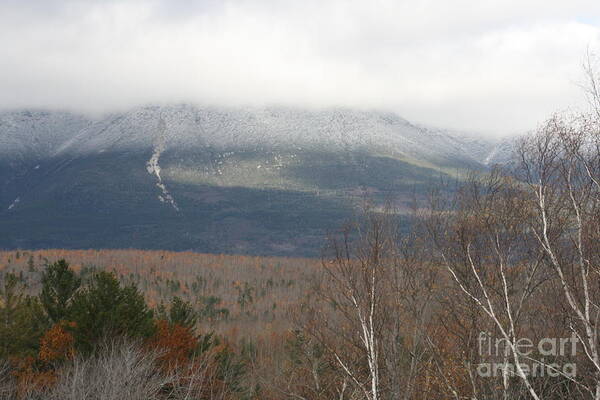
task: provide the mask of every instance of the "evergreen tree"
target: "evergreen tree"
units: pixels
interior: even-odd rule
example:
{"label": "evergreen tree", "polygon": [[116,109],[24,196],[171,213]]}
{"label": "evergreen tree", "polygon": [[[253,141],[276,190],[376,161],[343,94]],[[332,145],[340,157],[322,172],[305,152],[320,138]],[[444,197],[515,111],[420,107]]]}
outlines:
{"label": "evergreen tree", "polygon": [[39,340],[44,332],[48,327],[47,321],[44,315],[42,307],[37,298],[25,295],[23,282],[14,273],[9,273],[4,276],[3,284],[0,287],[0,358],[18,355],[32,355],[37,353],[39,346]]}
{"label": "evergreen tree", "polygon": [[52,322],[57,323],[61,320],[66,319],[68,314],[72,299],[79,288],[81,284],[80,278],[69,268],[69,264],[63,259],[52,264],[48,265],[42,277],[42,290],[40,296],[40,300],[46,313]]}
{"label": "evergreen tree", "polygon": [[163,304],[159,305],[158,314],[159,319],[166,320],[172,325],[179,325],[191,330],[195,327],[198,317],[192,306],[189,302],[184,301],[178,296],[173,297],[168,313]]}
{"label": "evergreen tree", "polygon": [[28,267],[28,271],[31,272],[35,272],[36,270],[33,256],[31,254],[28,259],[27,265]]}
{"label": "evergreen tree", "polygon": [[74,333],[77,345],[80,350],[85,352],[92,351],[97,343],[104,337],[115,337],[123,336],[131,338],[147,338],[154,333],[153,313],[148,307],[142,295],[134,285],[123,287],[112,273],[103,271],[94,275],[88,287],[80,291],[75,295],[70,312],[70,319],[75,322]]}

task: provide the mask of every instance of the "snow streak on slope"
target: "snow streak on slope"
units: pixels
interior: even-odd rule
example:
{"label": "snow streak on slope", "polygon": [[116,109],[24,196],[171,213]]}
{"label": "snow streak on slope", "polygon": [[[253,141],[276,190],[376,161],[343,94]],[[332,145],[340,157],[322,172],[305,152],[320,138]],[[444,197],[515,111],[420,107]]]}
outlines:
{"label": "snow streak on slope", "polygon": [[161,170],[159,163],[160,156],[165,149],[165,144],[166,140],[165,136],[166,128],[166,124],[162,116],[159,121],[158,132],[157,136],[155,140],[154,149],[152,156],[146,165],[148,173],[156,176],[157,180],[156,186],[160,189],[162,194],[158,195],[158,198],[161,202],[170,204],[176,211],[180,211],[175,200],[168,190],[163,182],[160,174]]}
{"label": "snow streak on slope", "polygon": [[484,164],[488,166],[492,166],[496,165],[507,166],[514,164],[518,158],[516,152],[520,139],[521,141],[522,136],[517,137],[511,137],[502,139],[496,143],[484,160]]}
{"label": "snow streak on slope", "polygon": [[20,201],[20,197],[17,197],[8,208],[8,210],[10,210],[14,208]]}

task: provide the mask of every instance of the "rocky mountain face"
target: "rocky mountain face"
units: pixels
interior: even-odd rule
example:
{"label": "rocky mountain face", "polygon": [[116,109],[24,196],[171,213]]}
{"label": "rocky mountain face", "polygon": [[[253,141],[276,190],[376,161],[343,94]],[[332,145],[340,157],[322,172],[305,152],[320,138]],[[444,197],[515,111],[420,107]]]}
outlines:
{"label": "rocky mountain face", "polygon": [[511,145],[506,142],[497,142],[414,125],[394,114],[337,109],[315,111],[283,108],[235,109],[179,105],[145,107],[96,119],[63,112],[25,111],[0,113],[0,248],[122,248],[127,247],[235,253],[292,255],[318,255],[326,231],[335,229],[354,212],[357,200],[365,196],[395,202],[400,208],[444,177],[454,176],[468,170],[486,170],[492,163],[505,161],[510,157]]}

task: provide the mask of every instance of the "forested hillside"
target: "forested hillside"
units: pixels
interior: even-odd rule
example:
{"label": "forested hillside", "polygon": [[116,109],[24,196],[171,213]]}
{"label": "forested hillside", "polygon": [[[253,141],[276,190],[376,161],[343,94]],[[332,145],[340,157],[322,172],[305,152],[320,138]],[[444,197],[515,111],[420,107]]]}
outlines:
{"label": "forested hillside", "polygon": [[491,164],[505,161],[512,149],[495,140],[470,137],[459,133],[417,126],[392,113],[346,109],[307,110],[281,107],[259,108],[201,107],[187,104],[143,107],[95,118],[61,112],[26,110],[0,113],[0,248],[14,249],[23,248],[130,248],[238,254],[318,257],[327,232],[336,229],[356,212],[356,205],[365,195],[379,201],[392,200],[405,212],[416,198],[420,199],[441,180],[454,179],[469,170],[486,171]]}
{"label": "forested hillside", "polygon": [[321,268],[320,259],[302,259],[200,254],[188,252],[121,250],[41,250],[37,251],[10,251],[0,252],[0,269],[3,273],[14,272],[22,279],[28,293],[36,293],[40,288],[42,275],[47,264],[63,259],[68,260],[70,267],[85,280],[100,270],[113,271],[123,284],[135,284],[143,294],[150,307],[158,307],[161,303],[168,304],[174,296],[189,301],[203,316],[201,320],[206,329],[222,332],[242,329],[245,334],[259,335],[263,333],[269,335],[275,330],[282,332],[290,328],[289,318],[293,307],[308,293],[311,284],[317,277]]}

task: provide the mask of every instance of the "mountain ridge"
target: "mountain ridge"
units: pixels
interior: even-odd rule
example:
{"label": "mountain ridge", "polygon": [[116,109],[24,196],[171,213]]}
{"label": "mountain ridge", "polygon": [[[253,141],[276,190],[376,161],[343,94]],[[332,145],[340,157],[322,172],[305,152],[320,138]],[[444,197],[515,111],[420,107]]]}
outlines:
{"label": "mountain ridge", "polygon": [[[66,112],[22,111],[0,113],[0,216],[5,220],[7,229],[0,238],[0,247],[113,247],[120,243],[130,247],[228,252],[235,251],[261,254],[296,255],[314,254],[326,230],[334,229],[353,213],[352,199],[365,192],[379,199],[391,196],[401,205],[406,202],[410,191],[423,193],[441,176],[451,176],[459,171],[488,169],[490,160],[502,159],[507,150],[492,140],[456,135],[447,130],[420,127],[392,113],[344,109],[306,110],[281,107],[248,108],[197,107],[189,105],[143,107],[94,119]],[[162,235],[148,233],[148,224],[163,230]],[[35,226],[53,237],[49,238],[35,232]],[[178,221],[177,214],[186,216],[189,221]],[[104,233],[88,233],[84,226]],[[114,232],[124,228],[130,232],[123,234]]]}

